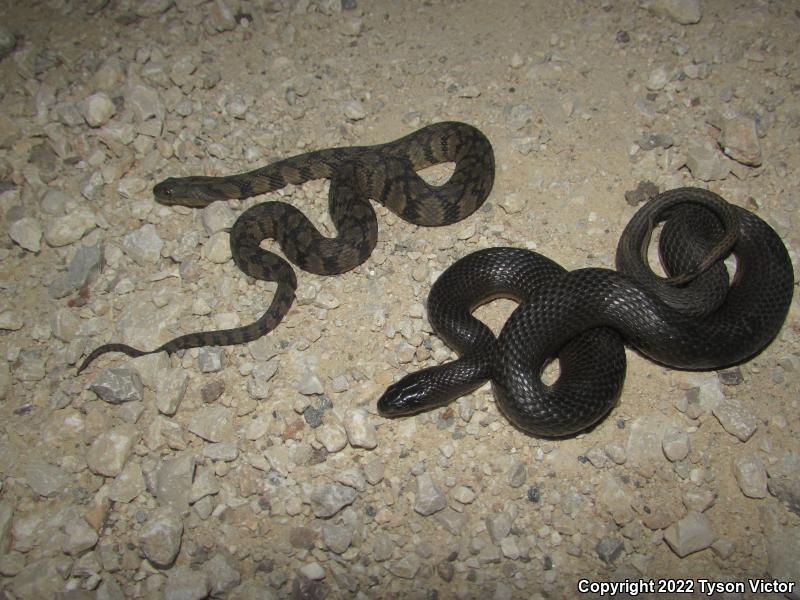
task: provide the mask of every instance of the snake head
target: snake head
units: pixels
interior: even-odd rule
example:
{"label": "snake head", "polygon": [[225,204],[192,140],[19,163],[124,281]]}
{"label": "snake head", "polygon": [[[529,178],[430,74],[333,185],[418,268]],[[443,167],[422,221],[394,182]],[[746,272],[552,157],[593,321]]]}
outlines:
{"label": "snake head", "polygon": [[479,373],[475,376],[462,377],[458,374],[459,360],[443,365],[430,367],[407,375],[395,383],[390,385],[378,401],[378,412],[385,417],[406,416],[433,409],[448,404],[457,398],[472,391],[484,383],[486,379]]}
{"label": "snake head", "polygon": [[219,194],[214,186],[215,178],[209,177],[188,177],[186,178],[168,178],[154,186],[153,194],[157,202],[166,205],[181,205],[191,207],[204,207],[217,200],[226,198]]}
{"label": "snake head", "polygon": [[448,398],[441,398],[434,380],[430,375],[431,367],[407,375],[400,380],[390,385],[378,401],[378,410],[381,415],[388,417],[396,417],[410,415],[442,405],[448,402]]}
{"label": "snake head", "polygon": [[175,183],[175,178],[169,178],[153,186],[153,191],[154,197],[159,203],[167,205],[172,205],[180,203],[179,192]]}

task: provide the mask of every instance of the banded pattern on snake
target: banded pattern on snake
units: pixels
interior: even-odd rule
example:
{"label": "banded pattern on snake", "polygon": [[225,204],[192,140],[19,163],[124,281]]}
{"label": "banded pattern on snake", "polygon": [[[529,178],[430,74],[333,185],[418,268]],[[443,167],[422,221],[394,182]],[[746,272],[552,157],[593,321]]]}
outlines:
{"label": "banded pattern on snake", "polygon": [[[753,213],[731,204],[712,192],[694,188],[682,188],[660,194],[636,213],[619,239],[616,270],[591,268],[568,272],[548,258],[534,252],[512,248],[490,248],[467,255],[448,268],[433,285],[427,301],[428,318],[435,332],[460,355],[457,360],[410,373],[388,388],[377,404],[384,416],[402,416],[441,406],[491,380],[499,410],[517,427],[530,434],[548,437],[570,436],[595,424],[613,408],[621,392],[626,370],[623,340],[654,361],[679,369],[715,369],[739,363],[758,353],[776,336],[787,315],[793,294],[794,275],[787,249],[773,229]],[[476,307],[501,295],[520,302],[497,337],[471,314]],[[668,279],[657,278],[647,264],[646,249],[655,224],[666,219],[659,241],[659,251]],[[546,386],[541,379],[542,370],[554,356],[559,359],[560,375],[555,383]],[[722,260],[731,250],[738,264],[731,284]]]}
{"label": "banded pattern on snake", "polygon": [[[398,140],[380,145],[324,149],[285,159],[246,173],[224,177],[199,177],[169,178],[153,187],[154,199],[163,204],[202,207],[218,200],[247,198],[316,179],[330,179],[329,213],[339,235],[333,238],[324,237],[297,208],[282,202],[264,202],[247,209],[236,221],[229,234],[234,262],[244,273],[258,279],[277,282],[277,289],[269,307],[257,321],[238,328],[192,333],[175,338],[148,352],[118,342],[102,345],[89,354],[78,369],[78,374],[100,355],[109,352],[121,352],[133,357],[163,351],[168,353],[196,347],[239,344],[255,340],[273,330],[281,321],[293,303],[297,282],[293,269],[283,258],[259,247],[264,239],[275,238],[288,259],[302,269],[316,274],[331,275],[347,271],[366,261],[377,242],[377,220],[370,198],[385,206],[407,221],[422,226],[443,226],[462,220],[479,208],[489,195],[494,181],[495,165],[492,147],[484,135],[472,126],[457,122],[442,122],[425,127]],[[455,162],[455,170],[447,182],[440,187],[427,184],[415,171],[444,162]]]}

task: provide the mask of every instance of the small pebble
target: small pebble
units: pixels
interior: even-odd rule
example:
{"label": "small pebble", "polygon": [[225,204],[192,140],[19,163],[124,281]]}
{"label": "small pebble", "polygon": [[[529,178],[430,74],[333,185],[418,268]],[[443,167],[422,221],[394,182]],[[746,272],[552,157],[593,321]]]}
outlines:
{"label": "small pebble", "polygon": [[738,484],[743,494],[751,498],[765,498],[767,495],[767,472],[764,465],[761,460],[754,456],[746,456],[738,458],[734,462],[734,474]]}

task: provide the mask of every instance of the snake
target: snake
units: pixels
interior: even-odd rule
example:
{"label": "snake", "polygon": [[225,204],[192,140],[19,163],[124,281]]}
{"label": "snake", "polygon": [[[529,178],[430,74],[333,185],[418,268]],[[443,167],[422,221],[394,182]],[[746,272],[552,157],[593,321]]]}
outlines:
{"label": "snake", "polygon": [[[495,171],[493,148],[485,135],[475,127],[462,122],[442,122],[429,125],[392,142],[369,146],[352,146],[318,150],[287,158],[244,173],[223,177],[194,176],[166,179],[153,187],[154,200],[162,204],[202,208],[216,201],[247,198],[318,179],[329,179],[328,210],[337,233],[335,237],[325,237],[299,209],[285,202],[269,201],[256,204],[244,211],[230,228],[230,248],[235,265],[248,276],[278,284],[271,303],[259,319],[241,327],[185,334],[175,338],[152,350],[144,351],[119,342],[100,345],[84,359],[77,372],[81,372],[98,357],[108,352],[120,352],[133,357],[159,352],[169,353],[197,347],[241,344],[255,340],[270,332],[281,322],[293,303],[297,287],[297,278],[290,264],[283,257],[259,247],[264,239],[275,239],[288,260],[303,270],[320,275],[337,275],[362,264],[370,255],[378,240],[377,216],[369,200],[378,202],[409,223],[429,227],[449,225],[466,218],[482,206],[492,189]],[[417,172],[439,163],[456,163],[452,175],[441,185],[428,184]]]}
{"label": "snake", "polygon": [[[660,365],[685,370],[714,370],[742,363],[762,351],[778,333],[788,313],[793,294],[794,275],[790,257],[779,235],[763,219],[708,190],[687,187],[662,192],[642,206],[625,226],[617,247],[616,269],[587,268],[568,271],[549,258],[529,250],[510,247],[486,248],[467,255],[449,266],[434,283],[427,299],[427,315],[433,331],[458,354],[458,359],[410,373],[388,387],[378,401],[378,412],[387,417],[401,417],[442,406],[490,381],[498,409],[516,427],[530,435],[548,438],[570,437],[595,425],[617,405],[626,375],[625,343]],[[477,307],[500,296],[519,302],[497,336],[472,314]],[[655,227],[663,223],[657,246],[665,277],[655,274],[647,261],[647,250]],[[546,385],[541,373],[554,359],[558,359],[558,379]],[[735,272],[732,279],[723,259],[734,256]]]}

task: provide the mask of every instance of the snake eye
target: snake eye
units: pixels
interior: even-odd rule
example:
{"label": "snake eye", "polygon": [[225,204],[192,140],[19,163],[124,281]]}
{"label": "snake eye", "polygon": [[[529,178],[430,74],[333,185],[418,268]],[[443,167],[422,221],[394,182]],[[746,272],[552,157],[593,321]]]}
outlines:
{"label": "snake eye", "polygon": [[173,191],[171,187],[170,189],[169,187],[165,189],[164,190],[164,195],[168,197],[169,197],[173,195]]}

